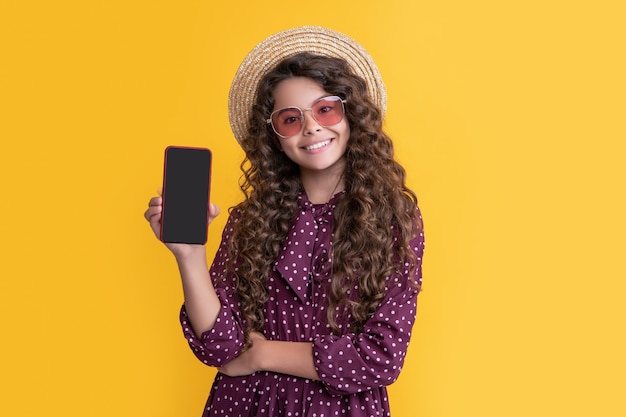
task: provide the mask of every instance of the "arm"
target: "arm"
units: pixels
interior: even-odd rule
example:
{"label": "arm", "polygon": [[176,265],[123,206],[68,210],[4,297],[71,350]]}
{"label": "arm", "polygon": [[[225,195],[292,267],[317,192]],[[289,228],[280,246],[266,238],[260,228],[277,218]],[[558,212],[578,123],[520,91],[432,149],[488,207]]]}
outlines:
{"label": "arm", "polygon": [[[199,335],[211,329],[215,322],[220,308],[220,304],[214,288],[210,279],[206,259],[206,245],[172,244],[167,242],[166,247],[175,255],[182,281],[184,298],[188,316],[195,334]],[[162,216],[162,196],[151,198],[148,208],[144,214],[157,238],[160,238],[160,224]],[[220,210],[216,205],[210,204],[208,208],[209,218],[209,223],[219,214]]]}
{"label": "arm", "polygon": [[[192,295],[186,296],[185,303],[181,308],[180,319],[184,335],[196,357],[205,364],[209,366],[219,367],[232,360],[238,356],[245,342],[243,322],[238,301],[234,292],[233,279],[227,271],[228,257],[228,246],[231,239],[233,225],[237,220],[238,213],[235,209],[231,214],[224,228],[220,245],[212,264],[205,282],[211,285],[218,300],[214,305],[217,309],[213,324],[201,332],[193,330],[199,326],[191,315],[194,305],[190,303]],[[201,308],[206,301],[197,300]],[[190,293],[195,294],[193,287],[189,287]]]}
{"label": "arm", "polygon": [[319,336],[314,340],[313,351],[316,370],[330,394],[335,395],[353,394],[374,388],[389,385],[396,381],[402,369],[416,313],[416,303],[417,291],[406,282],[395,280],[395,286],[388,287],[388,294],[374,314],[365,324],[362,333],[351,333],[340,336],[330,335]]}
{"label": "arm", "polygon": [[320,380],[315,367],[313,356],[313,347],[312,343],[306,342],[293,342],[266,340],[262,334],[253,331],[251,337],[253,344],[251,348],[220,368],[220,372],[230,376],[241,376],[248,375],[257,371],[268,371],[290,375],[313,380]]}
{"label": "arm", "polygon": [[252,347],[220,368],[220,372],[230,376],[242,376],[251,374],[257,371],[267,371],[286,374],[309,379],[323,381],[331,393],[336,395],[351,394],[376,386],[387,386],[396,380],[402,367],[415,315],[415,290],[409,289],[388,299],[367,323],[362,333],[339,336],[319,336],[312,342],[292,342],[267,340],[259,333],[252,333]]}
{"label": "arm", "polygon": [[181,256],[175,256],[181,276],[186,312],[195,335],[198,337],[204,333],[212,329],[217,318],[221,305],[210,278],[206,258],[206,253],[204,245],[192,245],[200,247],[192,249],[188,254]]}
{"label": "arm", "polygon": [[403,365],[416,313],[417,291],[410,281],[421,283],[421,263],[424,245],[422,233],[410,243],[417,257],[417,266],[413,276],[409,276],[409,269],[389,279],[386,296],[375,313],[365,324],[362,333],[339,336],[328,335],[318,336],[312,343],[300,342],[267,341],[261,334],[254,334],[252,348],[222,367],[220,371],[230,376],[242,376],[261,370],[281,373],[321,381],[325,384],[330,393],[337,395],[350,394],[393,383],[398,377]]}
{"label": "arm", "polygon": [[[415,253],[417,262],[411,275],[409,265],[405,264],[403,270],[388,279],[385,297],[373,315],[365,324],[361,333],[339,336],[329,335],[315,338],[313,350],[316,368],[321,379],[330,393],[334,395],[352,394],[376,387],[389,385],[397,379],[403,366],[416,315],[418,289],[413,283],[421,286],[422,272],[422,260],[424,248],[424,237],[421,230],[410,242],[410,248]],[[422,219],[418,209],[416,216]]]}
{"label": "arm", "polygon": [[[416,315],[418,289],[411,283],[416,283],[421,286],[422,274],[422,260],[424,248],[424,237],[421,230],[410,242],[411,249],[415,253],[417,262],[414,271],[410,274],[411,269],[405,264],[401,272],[389,278],[385,297],[371,318],[364,324],[363,331],[358,334],[348,334],[341,336],[328,335],[319,337],[314,340],[313,352],[317,371],[328,391],[333,395],[351,394],[377,387],[390,385],[397,379],[403,366]],[[416,216],[422,219],[418,209]]]}

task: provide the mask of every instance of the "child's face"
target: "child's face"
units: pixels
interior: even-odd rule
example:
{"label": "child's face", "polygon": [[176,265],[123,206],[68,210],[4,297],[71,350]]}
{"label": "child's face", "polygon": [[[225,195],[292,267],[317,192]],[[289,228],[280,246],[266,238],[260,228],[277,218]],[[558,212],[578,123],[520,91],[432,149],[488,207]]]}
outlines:
{"label": "child's face", "polygon": [[281,148],[289,158],[300,166],[302,175],[314,172],[327,171],[333,174],[342,173],[345,165],[344,154],[346,150],[350,134],[349,124],[345,115],[337,124],[324,127],[312,117],[310,108],[318,99],[331,95],[310,79],[302,77],[297,77],[285,80],[278,84],[274,90],[273,95],[275,103],[273,111],[294,106],[300,108],[304,114],[304,121],[301,129],[295,135],[284,138],[279,137]]}

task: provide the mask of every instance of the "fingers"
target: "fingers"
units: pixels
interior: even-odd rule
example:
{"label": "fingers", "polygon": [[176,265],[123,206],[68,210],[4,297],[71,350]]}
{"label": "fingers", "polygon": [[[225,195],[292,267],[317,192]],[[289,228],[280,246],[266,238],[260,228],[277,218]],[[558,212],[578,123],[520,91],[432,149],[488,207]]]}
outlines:
{"label": "fingers", "polygon": [[149,202],[148,209],[144,213],[144,218],[149,222],[150,226],[154,233],[157,238],[160,239],[160,225],[162,213],[162,199],[160,196],[151,198]]}
{"label": "fingers", "polygon": [[210,203],[208,207],[208,220],[210,224],[220,213],[220,208],[216,204]]}
{"label": "fingers", "polygon": [[161,217],[160,216],[162,212],[162,206],[153,206],[149,208],[144,212],[144,216],[147,221],[151,222],[156,219],[153,217],[157,216]]}
{"label": "fingers", "polygon": [[[144,212],[144,216],[146,220],[150,221],[152,217],[156,215],[161,214],[162,208],[163,200],[161,196],[157,196],[149,199],[148,209]],[[208,207],[208,212],[209,222],[210,222],[219,215],[221,211],[219,207],[215,203],[210,203]]]}
{"label": "fingers", "polygon": [[161,196],[158,196],[151,198],[148,205],[151,206],[161,206],[162,204],[162,198]]}
{"label": "fingers", "polygon": [[[163,199],[160,195],[150,198],[147,209],[144,213],[144,217],[149,223],[154,233],[159,237],[160,233],[160,225],[163,209]],[[209,202],[208,209],[208,220],[210,224],[220,213],[220,208],[215,204]],[[162,189],[159,189],[159,194],[161,193]]]}
{"label": "fingers", "polygon": [[161,214],[162,210],[162,198],[160,197],[154,197],[149,201],[148,208],[144,213],[144,218],[150,222],[152,221],[154,216],[159,215]]}

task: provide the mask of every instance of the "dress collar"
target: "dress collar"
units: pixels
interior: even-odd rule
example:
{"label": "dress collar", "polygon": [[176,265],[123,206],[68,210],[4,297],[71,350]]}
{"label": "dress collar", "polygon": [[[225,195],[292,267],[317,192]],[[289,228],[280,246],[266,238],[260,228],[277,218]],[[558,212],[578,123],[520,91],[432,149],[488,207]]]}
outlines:
{"label": "dress collar", "polygon": [[312,204],[304,191],[298,196],[298,210],[295,216],[293,224],[286,238],[283,246],[274,264],[277,271],[298,296],[302,302],[306,301],[309,286],[313,267],[315,242],[319,228],[323,224],[330,224],[336,204],[346,191],[337,192],[327,203],[319,204]]}

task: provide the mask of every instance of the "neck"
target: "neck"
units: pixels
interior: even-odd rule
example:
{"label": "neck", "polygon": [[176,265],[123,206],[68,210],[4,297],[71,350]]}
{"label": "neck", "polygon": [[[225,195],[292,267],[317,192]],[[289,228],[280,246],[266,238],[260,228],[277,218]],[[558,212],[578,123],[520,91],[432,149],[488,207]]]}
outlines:
{"label": "neck", "polygon": [[345,185],[342,172],[331,174],[317,174],[302,175],[301,179],[305,191],[312,204],[322,204],[327,202],[337,193],[344,190]]}

